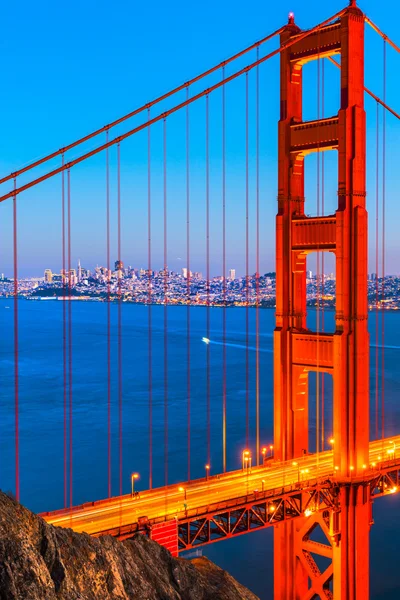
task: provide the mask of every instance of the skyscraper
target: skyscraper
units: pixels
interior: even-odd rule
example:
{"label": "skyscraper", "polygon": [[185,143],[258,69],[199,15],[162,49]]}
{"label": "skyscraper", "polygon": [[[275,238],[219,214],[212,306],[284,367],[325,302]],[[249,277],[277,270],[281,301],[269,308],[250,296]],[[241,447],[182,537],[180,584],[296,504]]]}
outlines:
{"label": "skyscraper", "polygon": [[53,275],[51,269],[46,269],[44,272],[44,279],[45,283],[52,283],[53,279]]}
{"label": "skyscraper", "polygon": [[119,270],[123,271],[124,269],[124,264],[122,260],[118,260],[116,261],[115,262],[115,271],[119,271]]}
{"label": "skyscraper", "polygon": [[234,269],[230,269],[229,271],[229,275],[228,279],[233,280],[236,278],[236,270]]}
{"label": "skyscraper", "polygon": [[82,270],[80,260],[79,258],[78,261],[77,278],[78,282],[81,282],[82,280]]}

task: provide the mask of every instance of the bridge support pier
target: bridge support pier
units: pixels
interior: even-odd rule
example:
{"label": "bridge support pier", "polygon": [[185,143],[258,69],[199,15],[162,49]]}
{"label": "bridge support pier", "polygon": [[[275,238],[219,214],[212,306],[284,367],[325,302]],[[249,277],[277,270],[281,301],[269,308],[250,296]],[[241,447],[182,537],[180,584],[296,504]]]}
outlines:
{"label": "bridge support pier", "polygon": [[339,530],[335,536],[337,540],[333,545],[334,596],[334,600],[364,600],[369,598],[369,535],[371,518],[370,485],[353,485],[340,487],[340,501],[341,509],[337,516],[339,520]]}
{"label": "bridge support pier", "polygon": [[364,600],[369,598],[369,533],[371,518],[370,485],[360,484],[347,484],[340,486],[336,508],[331,508],[313,511],[304,518],[285,522],[275,527],[274,536],[274,600],[311,600],[315,598],[341,600]]}

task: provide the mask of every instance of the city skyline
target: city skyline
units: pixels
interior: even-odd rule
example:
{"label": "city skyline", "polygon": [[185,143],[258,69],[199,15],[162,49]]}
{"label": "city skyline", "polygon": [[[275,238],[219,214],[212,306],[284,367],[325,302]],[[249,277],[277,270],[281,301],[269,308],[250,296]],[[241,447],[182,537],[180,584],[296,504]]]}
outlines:
{"label": "city skyline", "polygon": [[[176,12],[171,36],[162,29],[161,23],[155,24],[165,63],[157,78],[149,77],[161,54],[140,35],[135,41],[119,36],[114,39],[122,63],[98,58],[88,78],[81,45],[96,41],[90,24],[94,14],[87,6],[80,8],[80,25],[69,23],[73,27],[83,27],[85,34],[67,56],[57,44],[54,56],[48,56],[45,42],[48,32],[32,44],[30,27],[25,24],[19,47],[6,66],[6,75],[13,83],[13,93],[1,98],[3,139],[9,141],[7,152],[3,152],[0,169],[4,174],[15,169],[69,141],[113,119],[163,93],[172,82],[178,84],[213,64],[215,55],[222,60],[238,50],[234,29],[227,29],[222,50],[215,26],[215,12],[225,19],[224,2],[216,8],[206,1],[190,35],[183,25],[185,17],[174,4]],[[33,276],[49,255],[54,258],[53,270],[61,259],[61,180],[56,176],[41,192],[27,191],[23,202],[19,202],[18,249],[21,276]],[[279,102],[269,91],[279,87],[279,61],[273,59],[268,67],[260,69],[260,103],[271,116],[268,120],[261,116],[259,145],[260,273],[274,269],[276,197],[276,126],[279,116]],[[232,107],[227,115],[226,150],[226,257],[239,273],[245,273],[245,157],[244,92],[236,83],[226,91]],[[71,173],[71,254],[73,264],[82,255],[92,264],[104,264],[106,251],[104,241],[106,222],[105,163],[102,155],[90,162],[90,183],[78,165]],[[124,255],[135,257],[131,260],[147,269],[147,188],[146,135],[138,135],[136,142],[127,140],[121,153],[121,243]],[[170,129],[177,132],[167,146],[168,173],[167,198],[172,214],[168,225],[167,264],[177,271],[186,252],[186,174],[184,140],[184,114],[168,121]],[[201,133],[199,141],[191,145],[189,174],[191,257],[191,270],[204,272],[206,260],[205,118],[203,107],[190,109],[191,141]],[[222,269],[221,221],[222,199],[220,126],[220,95],[210,95],[210,269],[214,275]],[[396,148],[398,133],[396,121],[388,114],[386,137],[386,267],[388,273],[396,272],[400,242],[396,231],[397,207],[390,199],[396,192]],[[325,16],[325,7],[315,0],[300,8],[297,1],[271,7],[258,4],[260,15],[268,14],[268,23],[277,28],[286,22],[288,11],[293,10],[301,28],[307,28]],[[256,271],[256,223],[255,124],[253,115],[249,123],[249,250],[250,272]],[[152,216],[162,211],[163,194],[162,175],[162,127],[152,127],[151,178]],[[370,240],[369,257],[370,271],[375,263],[375,209],[376,169],[375,154],[371,151],[367,157],[367,200]],[[11,204],[6,201],[0,224],[0,251],[3,273],[11,272],[13,263],[11,247],[12,217]],[[334,152],[325,156],[325,214],[331,214],[337,205],[337,158]],[[317,156],[308,156],[305,181],[306,213],[317,214]],[[117,248],[117,163],[115,150],[110,152],[111,249]],[[304,68],[304,119],[315,118],[317,111],[317,94],[310,93],[318,65],[311,63]],[[325,70],[326,86],[324,113],[329,116],[337,111],[336,68],[328,64]],[[23,73],[14,63],[21,55],[29,57],[32,46],[53,74],[52,85],[37,79],[36,62],[23,61]],[[240,25],[244,40],[252,42],[265,36],[265,21],[256,22],[248,14]],[[155,227],[152,233],[152,262],[160,268],[163,263],[163,230]],[[381,64],[382,48],[372,34],[367,30],[366,63]],[[375,111],[366,96],[368,146],[375,142]],[[382,82],[375,69],[368,69],[366,85],[381,96]],[[389,34],[395,32],[393,21],[387,16],[398,7],[390,0],[380,26]],[[104,76],[125,82],[119,94],[104,93]],[[41,97],[41,102],[23,103],[22,80],[28,80],[34,98]],[[187,49],[187,54],[179,57],[179,68],[172,68],[176,63],[174,31]],[[201,40],[206,23],[210,44],[199,57],[196,41]],[[390,80],[387,86],[387,101],[395,105],[396,85]],[[56,58],[70,67],[62,75],[52,68]],[[375,7],[372,0],[365,0],[362,7],[373,16]],[[382,203],[381,173],[383,164],[380,159],[378,179],[379,199]],[[62,38],[68,23],[62,17],[57,35]],[[106,24],[106,12],[99,10],[95,17]],[[135,66],[131,77],[125,78],[127,64]],[[136,89],[134,82],[140,78],[146,82],[142,89]],[[342,8],[341,0],[333,0],[332,11]],[[255,98],[250,87],[250,106],[253,113]],[[71,90],[84,87],[78,99]],[[5,32],[5,43],[13,44],[9,32]],[[139,50],[143,61],[131,61]],[[133,8],[123,0],[128,15]],[[388,67],[394,58],[388,51]],[[238,17],[230,13],[232,25]],[[202,89],[193,85],[192,94]],[[9,182],[0,190],[9,191]],[[382,238],[379,244],[381,263]],[[382,225],[380,213],[379,236]]]}

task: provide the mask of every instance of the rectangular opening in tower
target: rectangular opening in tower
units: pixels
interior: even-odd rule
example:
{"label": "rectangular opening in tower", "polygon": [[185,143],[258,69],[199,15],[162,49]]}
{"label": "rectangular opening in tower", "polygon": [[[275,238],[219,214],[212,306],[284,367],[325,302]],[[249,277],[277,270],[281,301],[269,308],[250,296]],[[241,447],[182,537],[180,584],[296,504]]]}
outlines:
{"label": "rectangular opening in tower", "polygon": [[318,217],[330,215],[334,215],[338,207],[338,197],[337,193],[338,183],[338,157],[337,150],[325,151],[319,150],[304,154],[304,189],[305,199],[304,212],[307,217]]}
{"label": "rectangular opening in tower", "polygon": [[[305,63],[302,68],[302,83],[303,95],[302,93],[303,122],[316,120],[332,116],[337,114],[340,107],[340,68],[333,64],[329,58],[319,58],[315,55],[314,59]],[[340,64],[340,53],[332,57],[335,62]]]}
{"label": "rectangular opening in tower", "polygon": [[319,251],[307,254],[306,267],[307,318],[307,328],[312,331],[318,333],[334,333],[335,329],[336,295],[336,262],[335,255],[331,252]]}
{"label": "rectangular opening in tower", "polygon": [[331,374],[326,372],[309,371],[308,376],[308,404],[309,426],[309,435],[308,440],[309,448],[309,452],[315,453],[318,451],[331,450],[334,443],[333,434],[333,379]]}

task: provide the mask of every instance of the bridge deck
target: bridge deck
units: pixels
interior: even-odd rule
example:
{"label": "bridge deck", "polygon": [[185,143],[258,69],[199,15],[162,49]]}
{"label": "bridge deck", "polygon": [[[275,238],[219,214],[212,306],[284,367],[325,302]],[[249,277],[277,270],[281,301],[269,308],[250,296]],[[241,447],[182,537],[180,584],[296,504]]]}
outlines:
{"label": "bridge deck", "polygon": [[[140,492],[140,497],[132,498],[130,494],[89,503],[76,507],[41,514],[47,522],[58,526],[69,527],[76,531],[97,535],[140,523],[142,517],[146,517],[151,524],[175,518],[183,522],[191,518],[236,507],[245,506],[251,499],[281,497],[283,492],[304,488],[328,478],[335,479],[336,473],[334,469],[332,451],[325,451],[318,456],[314,454],[302,457],[294,467],[291,461],[266,466],[254,467],[247,471],[234,471],[201,479]],[[381,472],[397,466],[396,452],[400,457],[400,436],[370,442],[370,463],[365,470],[365,478],[372,479]],[[178,488],[184,488],[184,492]]]}

